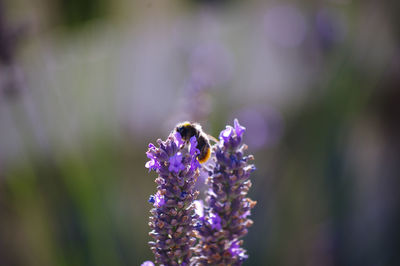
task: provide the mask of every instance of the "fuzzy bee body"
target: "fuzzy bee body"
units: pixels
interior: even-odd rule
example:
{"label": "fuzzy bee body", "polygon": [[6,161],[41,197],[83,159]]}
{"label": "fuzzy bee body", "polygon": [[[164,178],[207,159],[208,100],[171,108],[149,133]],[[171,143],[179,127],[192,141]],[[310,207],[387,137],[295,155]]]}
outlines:
{"label": "fuzzy bee body", "polygon": [[178,124],[175,129],[181,136],[183,140],[188,141],[189,141],[191,137],[195,136],[197,141],[197,147],[195,148],[199,149],[200,153],[197,158],[200,164],[204,163],[210,158],[211,154],[211,150],[209,140],[207,134],[204,133],[200,125],[196,123],[187,122],[183,122],[183,123]]}

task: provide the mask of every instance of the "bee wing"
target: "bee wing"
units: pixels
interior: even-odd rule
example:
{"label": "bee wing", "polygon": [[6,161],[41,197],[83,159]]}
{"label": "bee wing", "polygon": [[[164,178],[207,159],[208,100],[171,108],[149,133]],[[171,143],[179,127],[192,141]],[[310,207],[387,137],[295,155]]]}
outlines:
{"label": "bee wing", "polygon": [[219,140],[212,136],[208,134],[207,135],[208,139],[211,140],[216,143],[219,143]]}

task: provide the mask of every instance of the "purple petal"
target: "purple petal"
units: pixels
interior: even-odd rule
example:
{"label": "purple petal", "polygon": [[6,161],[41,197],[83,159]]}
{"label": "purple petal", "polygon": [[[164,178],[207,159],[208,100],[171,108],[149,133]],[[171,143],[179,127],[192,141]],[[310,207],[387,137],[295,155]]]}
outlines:
{"label": "purple petal", "polygon": [[241,137],[244,132],[246,128],[240,125],[238,121],[238,119],[234,119],[234,125],[235,131],[238,137]]}
{"label": "purple petal", "polygon": [[176,143],[176,144],[178,147],[179,148],[184,142],[182,139],[181,134],[179,132],[175,132],[174,135]]}
{"label": "purple petal", "polygon": [[219,137],[221,141],[226,141],[224,142],[230,141],[228,140],[232,137],[233,133],[233,128],[230,126],[226,126],[226,129],[222,131],[221,132]]}
{"label": "purple petal", "polygon": [[190,155],[192,156],[196,154],[199,154],[200,152],[198,148],[197,150],[197,144],[198,144],[197,140],[195,136],[194,136],[190,138]]}
{"label": "purple petal", "polygon": [[182,163],[182,157],[181,153],[178,153],[171,157],[170,156],[169,164],[170,162],[169,168],[168,168],[170,172],[172,172],[179,173],[180,171],[185,169],[185,167]]}
{"label": "purple petal", "polygon": [[147,152],[146,153],[147,157],[151,160],[147,162],[146,161],[145,167],[149,169],[149,173],[151,170],[155,170],[159,169],[160,166],[156,158],[153,154],[153,153],[149,151]]}
{"label": "purple petal", "polygon": [[148,148],[151,149],[156,149],[156,146],[154,144],[150,143],[149,142]]}
{"label": "purple petal", "polygon": [[246,211],[245,213],[240,216],[240,218],[245,218],[251,214],[250,211]]}
{"label": "purple petal", "polygon": [[151,161],[146,162],[145,167],[149,169],[149,172],[153,169],[157,168],[155,166],[155,161],[153,160],[149,160]]}
{"label": "purple petal", "polygon": [[149,200],[148,198],[148,202],[154,204],[155,202],[155,200],[154,195],[150,195]]}
{"label": "purple petal", "polygon": [[194,171],[199,168],[201,167],[201,166],[197,158],[195,157],[194,157],[191,162],[190,169],[190,170]]}
{"label": "purple petal", "polygon": [[240,247],[237,240],[232,242],[230,247],[229,250],[230,254],[231,252],[232,257],[237,256],[239,257],[240,261],[242,261],[248,258],[248,257],[245,253],[245,251],[241,248]]}
{"label": "purple petal", "polygon": [[154,206],[158,207],[162,207],[165,203],[165,199],[163,194],[162,196],[158,191],[155,195],[154,199],[155,203],[154,201]]}
{"label": "purple petal", "polygon": [[218,214],[211,213],[210,216],[210,218],[208,222],[212,225],[211,226],[212,229],[221,230],[221,219]]}

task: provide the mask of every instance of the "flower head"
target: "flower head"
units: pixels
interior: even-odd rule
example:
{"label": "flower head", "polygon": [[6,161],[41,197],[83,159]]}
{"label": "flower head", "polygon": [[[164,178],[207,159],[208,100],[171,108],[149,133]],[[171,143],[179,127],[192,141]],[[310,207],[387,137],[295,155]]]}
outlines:
{"label": "flower head", "polygon": [[245,156],[244,154],[247,147],[243,142],[243,136],[245,129],[235,118],[234,126],[228,126],[220,134],[220,142],[213,146],[216,161],[214,166],[207,181],[209,187],[205,204],[204,217],[196,228],[201,236],[197,249],[198,257],[195,259],[197,263],[207,265],[240,265],[247,257],[245,250],[240,247],[242,243],[242,239],[247,233],[247,228],[252,224],[251,220],[247,218],[250,214],[250,210],[257,204],[246,197],[247,192],[251,186],[250,175],[255,169],[254,165],[248,163],[254,156]]}
{"label": "flower head", "polygon": [[[196,164],[198,151],[195,150],[196,144],[185,145],[179,133],[175,132],[170,134],[167,141],[157,140],[158,147],[150,143],[146,156],[151,160],[145,164],[149,170],[154,170],[158,175],[155,181],[158,184],[156,193],[149,198],[149,202],[153,204],[150,220],[149,224],[152,230],[149,235],[155,240],[148,242],[155,256],[155,263],[163,265],[188,265],[192,254],[192,247],[195,243],[195,239],[193,233],[197,217],[194,211],[193,202],[199,193],[193,188],[199,174],[197,170],[200,167]],[[145,264],[146,266],[155,264]]]}
{"label": "flower head", "polygon": [[234,121],[234,127],[228,125],[225,130],[221,131],[220,135],[219,137],[221,142],[226,148],[231,149],[235,149],[239,147],[242,143],[242,138],[243,134],[245,131],[245,127],[241,126],[236,118]]}

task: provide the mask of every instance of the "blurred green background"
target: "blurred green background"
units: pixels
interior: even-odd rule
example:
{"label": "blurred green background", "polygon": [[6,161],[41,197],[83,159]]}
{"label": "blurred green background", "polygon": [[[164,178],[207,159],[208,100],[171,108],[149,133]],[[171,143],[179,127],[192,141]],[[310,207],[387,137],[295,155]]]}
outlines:
{"label": "blurred green background", "polygon": [[186,119],[201,122],[205,130],[215,136],[236,118],[247,128],[245,139],[257,167],[249,196],[258,203],[251,216],[254,222],[244,243],[250,257],[244,265],[298,265],[319,266],[364,265],[379,266],[400,265],[400,120],[400,4],[396,1],[311,0],[307,1],[217,0],[36,0],[1,0],[0,5],[0,265],[136,265],[154,258],[148,247],[148,217],[151,206],[146,199],[155,192],[155,175],[144,168],[148,143],[160,138],[165,139],[176,123]]}

